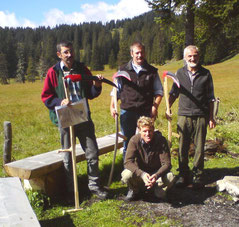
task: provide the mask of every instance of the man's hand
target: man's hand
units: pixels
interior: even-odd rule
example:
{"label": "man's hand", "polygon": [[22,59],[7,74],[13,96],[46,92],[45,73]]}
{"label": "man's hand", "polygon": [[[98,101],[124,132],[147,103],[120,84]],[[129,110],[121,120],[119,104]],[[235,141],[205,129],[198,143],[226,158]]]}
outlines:
{"label": "man's hand", "polygon": [[214,119],[210,120],[209,121],[209,128],[212,129],[216,127],[216,123]]}
{"label": "man's hand", "polygon": [[66,105],[70,105],[72,103],[67,99],[63,99],[61,102],[61,106]]}
{"label": "man's hand", "polygon": [[167,120],[171,121],[172,119],[172,114],[170,109],[170,114],[169,114],[166,112],[165,111],[165,116]]}
{"label": "man's hand", "polygon": [[152,188],[156,181],[156,177],[155,174],[151,175],[151,176],[147,173],[144,172],[141,177],[145,184],[145,185],[147,188],[148,189]]}
{"label": "man's hand", "polygon": [[117,113],[115,108],[113,107],[111,107],[110,110],[111,114],[114,119],[117,117],[118,113]]}
{"label": "man's hand", "polygon": [[100,79],[98,81],[94,81],[94,86],[97,87],[101,87],[102,86],[102,82],[100,81],[104,78],[103,77],[101,74],[97,74],[96,76]]}

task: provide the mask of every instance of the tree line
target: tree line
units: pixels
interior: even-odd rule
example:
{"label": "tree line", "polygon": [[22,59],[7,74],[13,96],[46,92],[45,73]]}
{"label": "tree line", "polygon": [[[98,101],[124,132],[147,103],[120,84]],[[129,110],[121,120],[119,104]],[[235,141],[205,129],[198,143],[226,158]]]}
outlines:
{"label": "tree line", "polygon": [[[201,1],[189,0],[175,1],[163,0],[159,1],[156,0],[152,1],[147,1],[153,10],[149,12],[131,19],[127,19],[107,22],[106,24],[92,22],[75,25],[60,25],[53,28],[48,27],[28,28],[0,28],[0,82],[4,84],[8,83],[10,78],[14,78],[18,82],[23,82],[28,81],[33,82],[38,78],[42,79],[45,75],[48,68],[55,64],[57,60],[56,53],[56,45],[59,41],[66,40],[72,41],[76,60],[82,61],[92,70],[103,70],[106,63],[112,68],[117,69],[118,65],[126,62],[130,59],[129,46],[133,41],[140,41],[144,43],[146,48],[146,57],[149,63],[161,65],[172,59],[182,59],[183,51],[185,45],[194,44],[200,48],[201,60],[202,64],[213,64],[239,52],[239,0],[213,1]],[[195,3],[200,1],[200,5]]]}

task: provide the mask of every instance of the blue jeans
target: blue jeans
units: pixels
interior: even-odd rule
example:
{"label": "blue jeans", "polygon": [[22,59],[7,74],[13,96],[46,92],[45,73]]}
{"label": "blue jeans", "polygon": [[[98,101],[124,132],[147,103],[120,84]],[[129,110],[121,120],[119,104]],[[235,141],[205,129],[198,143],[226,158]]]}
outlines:
{"label": "blue jeans", "polygon": [[127,137],[127,140],[124,141],[123,146],[123,161],[125,158],[126,152],[129,141],[132,136],[135,135],[136,130],[137,126],[137,121],[141,116],[145,116],[150,117],[150,115],[149,111],[144,111],[138,112],[121,109],[120,114],[120,123],[122,134]]}

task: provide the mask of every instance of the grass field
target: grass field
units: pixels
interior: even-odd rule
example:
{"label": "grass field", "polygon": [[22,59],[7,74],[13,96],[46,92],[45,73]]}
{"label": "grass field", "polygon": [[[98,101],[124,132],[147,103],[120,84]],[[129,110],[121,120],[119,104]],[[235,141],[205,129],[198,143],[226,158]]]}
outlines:
{"label": "grass field", "polygon": [[[10,121],[12,125],[13,140],[12,149],[12,159],[17,160],[30,156],[60,148],[59,136],[57,128],[50,123],[48,110],[41,101],[40,96],[43,85],[40,81],[34,83],[18,84],[13,82],[9,85],[0,85],[0,146],[3,147],[4,138],[3,129],[3,121]],[[223,139],[229,151],[235,153],[239,153],[239,88],[238,75],[239,55],[238,55],[224,62],[206,67],[211,71],[213,77],[216,97],[220,97],[221,102],[218,117],[218,126],[213,130],[208,130],[208,138],[213,139]],[[150,217],[142,220],[140,216],[130,214],[122,214],[120,208],[124,202],[112,199],[102,202],[96,202],[92,204],[91,200],[85,199],[81,205],[84,209],[83,211],[63,217],[61,212],[65,207],[58,204],[54,204],[49,208],[44,210],[34,207],[38,217],[42,222],[42,226],[91,226],[95,225],[100,226],[133,226],[138,223],[144,223],[144,226],[151,226],[151,222]],[[92,113],[92,118],[95,124],[97,137],[109,134],[114,133],[114,121],[110,114],[109,108],[110,102],[110,98],[109,94],[112,88],[108,85],[104,84],[102,94],[97,99],[90,101],[90,105]],[[215,158],[204,163],[206,168],[233,168],[239,165],[239,161],[227,155],[219,155]],[[116,178],[111,186],[112,194],[116,192],[116,196],[126,191],[126,187],[120,183],[120,172],[122,169],[122,159],[119,154],[117,158]],[[108,154],[100,157],[100,167],[102,175],[102,184],[106,185],[112,158],[112,154]],[[156,127],[160,129],[165,136],[167,136],[167,122],[164,116],[165,110],[165,100],[163,99],[159,109],[158,118],[156,122]],[[177,62],[171,62],[163,66],[158,67],[160,76],[164,70],[175,72],[178,68],[182,66],[182,61]],[[86,163],[84,162],[76,167],[84,182],[86,182]],[[173,130],[176,131],[177,109],[177,102],[173,107]],[[101,74],[110,80],[114,71],[106,68]],[[177,160],[172,158],[173,172],[176,173],[177,165]],[[178,143],[174,137],[173,142],[173,147],[177,147]],[[165,217],[159,217],[158,224],[164,221]],[[1,167],[0,177],[6,176]],[[2,164],[2,150],[1,148],[0,161]],[[99,72],[93,72],[94,75]]]}

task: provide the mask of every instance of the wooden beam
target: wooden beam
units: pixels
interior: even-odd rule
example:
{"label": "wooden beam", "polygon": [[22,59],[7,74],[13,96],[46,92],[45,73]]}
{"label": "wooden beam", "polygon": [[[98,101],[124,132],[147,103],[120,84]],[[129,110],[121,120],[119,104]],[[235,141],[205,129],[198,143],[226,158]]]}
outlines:
{"label": "wooden beam", "polygon": [[[63,164],[63,159],[62,154],[55,150],[30,157],[20,160],[5,164],[4,166],[5,170],[9,176],[19,177],[22,179],[31,179],[40,177],[48,174],[60,168]],[[97,139],[97,143],[99,148],[99,155],[105,154],[105,153],[113,151],[114,147],[115,138],[115,134],[111,134],[113,135],[108,135]],[[78,144],[76,147],[76,161],[79,162],[85,160],[85,154],[80,145]],[[123,145],[123,139],[119,138],[118,148],[121,148]]]}
{"label": "wooden beam", "polygon": [[0,225],[3,226],[29,226],[40,227],[40,225],[35,214],[32,209],[27,197],[23,189],[20,181],[19,178],[16,178],[10,177],[8,178],[0,178],[0,196],[1,200],[0,213],[1,214],[0,219]]}
{"label": "wooden beam", "polygon": [[5,121],[4,124],[4,140],[3,157],[3,164],[7,164],[7,163],[11,162],[11,158],[12,142],[12,131],[11,122],[7,121]]}

